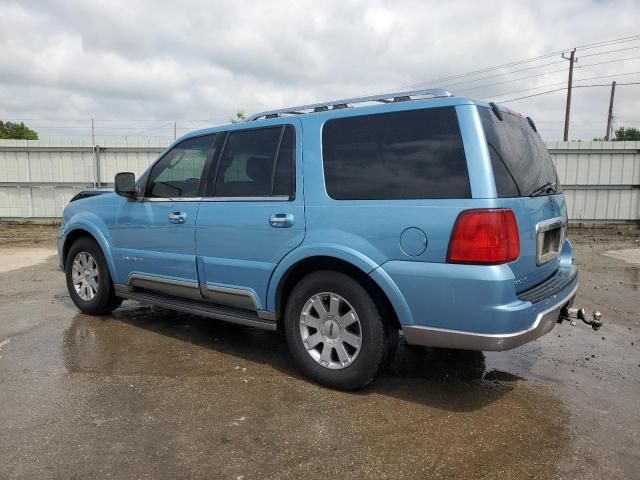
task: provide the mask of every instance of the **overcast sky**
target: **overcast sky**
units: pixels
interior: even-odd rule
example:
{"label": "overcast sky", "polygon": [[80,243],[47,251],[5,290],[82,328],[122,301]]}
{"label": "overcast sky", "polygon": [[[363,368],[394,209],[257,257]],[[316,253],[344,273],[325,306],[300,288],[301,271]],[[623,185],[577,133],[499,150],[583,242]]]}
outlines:
{"label": "overcast sky", "polygon": [[[179,133],[211,124],[220,124],[239,108],[247,112],[388,90],[532,57],[580,45],[640,34],[640,1],[539,0],[535,1],[318,1],[163,1],[159,0],[51,1],[0,1],[0,120],[24,119],[44,136],[86,135],[90,117],[96,119],[97,134],[168,135],[170,122],[178,120]],[[566,82],[568,61],[461,85],[468,77],[438,83],[461,95],[507,99],[562,87],[558,85],[499,97],[495,95]],[[575,79],[609,75],[622,75],[581,83],[640,82],[640,40],[579,52]],[[604,134],[610,89],[605,87],[576,89],[573,101],[571,138],[591,139]],[[558,92],[506,104],[533,117],[546,140],[562,138],[565,92]],[[640,126],[640,85],[618,87],[615,106],[616,124]],[[540,61],[482,75],[489,76],[560,60],[559,55]],[[610,50],[615,52],[581,57]]]}

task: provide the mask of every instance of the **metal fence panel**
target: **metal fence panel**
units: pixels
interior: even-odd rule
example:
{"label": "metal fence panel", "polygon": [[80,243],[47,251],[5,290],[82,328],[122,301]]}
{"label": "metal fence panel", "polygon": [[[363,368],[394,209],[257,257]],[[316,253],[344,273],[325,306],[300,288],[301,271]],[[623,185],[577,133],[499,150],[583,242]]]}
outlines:
{"label": "metal fence panel", "polygon": [[67,204],[70,198],[85,188],[81,186],[65,186],[61,187],[47,186],[0,186],[0,219],[55,219],[60,217],[65,205]]}
{"label": "metal fence panel", "polygon": [[640,142],[595,142],[547,142],[547,146],[555,163],[558,175],[565,191],[569,218],[576,222],[607,222],[636,221],[640,220]]}
{"label": "metal fence panel", "polygon": [[[69,199],[83,188],[112,185],[115,173],[129,170],[139,176],[171,143],[170,139],[135,139],[96,139],[95,146],[87,139],[76,140],[58,139],[33,141],[13,140],[0,140],[0,218],[26,219],[31,218],[58,218]],[[572,221],[587,222],[636,222],[640,220],[640,142],[546,142],[565,192],[569,217]]]}
{"label": "metal fence panel", "polygon": [[115,174],[119,172],[128,171],[132,172],[138,175],[145,171],[145,170],[166,148],[171,141],[159,139],[133,139],[125,142],[121,141],[107,141],[100,144],[100,179],[101,183],[112,184]]}

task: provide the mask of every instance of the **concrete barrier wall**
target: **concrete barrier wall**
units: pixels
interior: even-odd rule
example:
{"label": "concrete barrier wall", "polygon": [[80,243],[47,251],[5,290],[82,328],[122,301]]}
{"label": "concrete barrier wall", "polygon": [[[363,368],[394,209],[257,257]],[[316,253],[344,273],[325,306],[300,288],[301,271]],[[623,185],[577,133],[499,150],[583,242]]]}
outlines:
{"label": "concrete barrier wall", "polygon": [[[36,141],[0,140],[0,219],[54,219],[60,217],[64,206],[72,196],[83,189],[112,185],[114,174],[120,171],[130,171],[141,174],[170,143],[170,139],[142,139],[125,140],[97,139],[94,146],[90,140],[44,140]],[[573,222],[597,223],[636,222],[640,221],[640,142],[546,142],[553,159],[566,195],[569,217]]]}

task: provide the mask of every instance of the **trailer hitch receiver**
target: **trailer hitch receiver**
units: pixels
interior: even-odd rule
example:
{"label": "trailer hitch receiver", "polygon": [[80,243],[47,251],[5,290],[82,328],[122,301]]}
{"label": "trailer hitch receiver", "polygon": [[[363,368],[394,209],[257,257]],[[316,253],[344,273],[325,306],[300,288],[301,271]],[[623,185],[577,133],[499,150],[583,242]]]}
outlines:
{"label": "trailer hitch receiver", "polygon": [[576,319],[581,321],[591,326],[593,330],[598,330],[603,326],[602,314],[598,311],[593,311],[591,319],[588,319],[584,308],[572,308],[565,306],[561,310],[558,322],[569,321],[572,326],[576,325]]}

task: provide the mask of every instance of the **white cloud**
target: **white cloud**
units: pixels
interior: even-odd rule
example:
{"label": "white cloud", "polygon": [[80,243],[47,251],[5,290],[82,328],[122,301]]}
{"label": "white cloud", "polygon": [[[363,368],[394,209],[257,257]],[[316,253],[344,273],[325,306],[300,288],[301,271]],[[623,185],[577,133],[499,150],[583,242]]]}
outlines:
{"label": "white cloud", "polygon": [[[525,58],[577,45],[639,33],[640,2],[631,0],[587,2],[579,0],[527,2],[391,1],[243,1],[227,2],[210,0],[164,2],[150,0],[97,2],[83,1],[0,1],[0,119],[34,118],[34,126],[55,125],[57,120],[123,119],[121,126],[132,130],[130,119],[186,120],[191,119],[226,119],[237,109],[252,111],[392,89]],[[546,68],[462,85],[463,78],[443,83],[456,93],[485,84],[493,85],[468,91],[469,96],[482,97],[566,81],[566,61]],[[603,135],[608,99],[608,88],[575,90],[571,136],[587,139]],[[509,106],[533,116],[545,137],[555,140],[561,136],[564,107],[564,92],[514,102]],[[640,49],[580,59],[576,78],[640,71],[640,59],[589,67],[585,65],[614,58],[640,56]],[[640,124],[640,87],[620,87],[616,96],[616,113],[619,122]],[[561,72],[495,85],[501,82],[553,69]],[[76,131],[41,127],[41,133],[52,135]],[[619,81],[639,80],[640,74],[620,77]]]}

